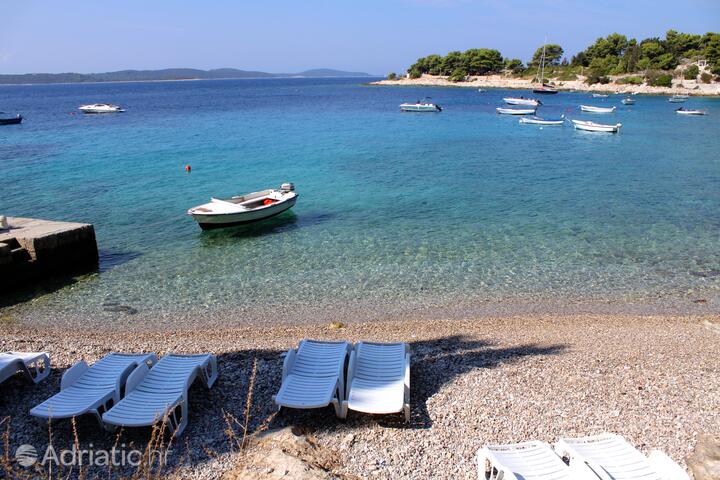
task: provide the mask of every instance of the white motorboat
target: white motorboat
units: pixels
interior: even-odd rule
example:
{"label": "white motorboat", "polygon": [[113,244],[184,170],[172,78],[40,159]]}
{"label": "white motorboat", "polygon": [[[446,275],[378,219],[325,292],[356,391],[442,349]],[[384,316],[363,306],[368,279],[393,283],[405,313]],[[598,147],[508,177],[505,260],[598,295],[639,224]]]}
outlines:
{"label": "white motorboat", "polygon": [[497,113],[501,114],[514,115],[533,115],[537,112],[535,108],[531,109],[522,109],[502,108],[496,108]]}
{"label": "white motorboat", "polygon": [[187,212],[200,226],[204,230],[245,224],[260,221],[277,215],[289,209],[295,205],[298,196],[292,183],[283,183],[279,189],[269,189],[224,199],[211,198],[210,202],[191,208]]}
{"label": "white motorboat", "polygon": [[624,105],[634,105],[636,102],[636,100],[631,98],[625,98],[620,102]]}
{"label": "white motorboat", "polygon": [[422,101],[418,100],[414,103],[404,103],[400,105],[400,110],[406,112],[439,112],[443,109],[438,105],[428,101],[431,99],[428,97]]}
{"label": "white motorboat", "polygon": [[683,103],[690,97],[687,95],[672,95],[668,100],[669,102],[674,103]]}
{"label": "white motorboat", "polygon": [[559,126],[564,124],[564,114],[558,119],[544,119],[536,116],[530,117],[523,117],[519,119],[519,123],[528,124],[542,125],[549,126]]}
{"label": "white motorboat", "polygon": [[575,129],[594,132],[615,133],[619,132],[622,124],[618,123],[614,125],[600,124],[590,121],[572,120]]}
{"label": "white motorboat", "polygon": [[687,115],[708,115],[707,111],[694,109],[686,109],[682,107],[676,110],[677,115],[678,114]]}
{"label": "white motorboat", "polygon": [[528,98],[521,97],[517,98],[513,97],[506,97],[502,99],[506,104],[513,105],[517,105],[532,106],[537,107],[543,104],[540,100]]}
{"label": "white motorboat", "polygon": [[111,104],[89,104],[87,105],[81,105],[78,109],[86,114],[114,113],[124,112],[126,111],[119,106]]}
{"label": "white motorboat", "polygon": [[616,108],[615,106],[611,107],[598,107],[594,106],[580,105],[580,107],[581,111],[585,112],[596,113],[612,113],[614,112]]}
{"label": "white motorboat", "polygon": [[591,97],[596,98],[608,98],[608,95],[606,94],[595,93],[591,95],[593,96]]}

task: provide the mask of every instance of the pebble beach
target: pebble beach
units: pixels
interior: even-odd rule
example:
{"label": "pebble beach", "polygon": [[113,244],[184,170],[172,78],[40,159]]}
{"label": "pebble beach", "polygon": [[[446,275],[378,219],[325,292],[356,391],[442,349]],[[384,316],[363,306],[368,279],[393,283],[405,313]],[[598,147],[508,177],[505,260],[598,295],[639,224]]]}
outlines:
{"label": "pebble beach", "polygon": [[[0,328],[1,350],[49,351],[54,365],[50,378],[35,387],[19,378],[9,379],[0,401],[11,450],[22,444],[32,444],[39,450],[48,444],[48,428],[28,415],[28,409],[58,391],[61,373],[79,359],[92,362],[113,351],[170,353],[214,352],[218,357],[220,380],[210,391],[193,386],[190,397],[190,423],[178,446],[172,447],[165,473],[174,478],[217,479],[238,467],[253,448],[240,452],[232,438],[244,421],[249,388],[253,376],[248,433],[255,434],[294,426],[330,452],[336,461],[323,478],[411,478],[476,479],[475,452],[485,444],[537,439],[552,442],[563,436],[583,436],[609,431],[622,435],[644,452],[660,448],[683,466],[699,434],[714,431],[720,421],[720,367],[717,361],[720,332],[716,316],[610,315],[577,314],[564,316],[548,314],[430,321],[406,319],[389,322],[349,322],[343,325],[313,322],[203,329],[138,329],[134,331],[80,330],[49,326],[43,329],[4,323]],[[411,423],[405,424],[402,417],[351,414],[346,421],[337,420],[331,408],[306,412],[286,410],[277,415],[270,398],[280,386],[283,353],[303,338],[390,341],[405,341],[411,345]],[[92,419],[83,419],[76,425],[80,444],[109,449],[118,439],[126,445],[145,445],[150,434],[145,428],[120,433],[120,437],[100,430]],[[69,422],[52,423],[53,445],[69,448],[73,442],[73,429]],[[108,477],[107,471],[90,473]],[[132,473],[117,471],[111,477]]]}

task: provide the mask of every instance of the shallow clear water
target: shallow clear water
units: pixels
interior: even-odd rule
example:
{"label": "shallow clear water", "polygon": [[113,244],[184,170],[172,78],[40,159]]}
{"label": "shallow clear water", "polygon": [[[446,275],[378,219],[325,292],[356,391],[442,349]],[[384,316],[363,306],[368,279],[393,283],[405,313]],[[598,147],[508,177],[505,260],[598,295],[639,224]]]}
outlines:
{"label": "shallow clear water", "polygon": [[[22,111],[27,120],[19,127],[0,127],[0,213],[94,223],[101,252],[101,272],[43,297],[32,307],[82,315],[118,303],[149,314],[302,305],[383,306],[402,312],[402,305],[449,306],[462,302],[591,300],[600,303],[651,302],[661,299],[717,298],[720,285],[720,100],[692,99],[685,105],[709,109],[708,117],[677,116],[665,97],[638,97],[636,106],[621,106],[620,95],[601,100],[577,92],[543,97],[542,114],[624,123],[619,135],[583,133],[569,128],[520,125],[517,118],[495,114],[503,96],[522,92],[361,86],[358,79],[256,80],[0,87],[0,110]],[[301,197],[292,212],[249,228],[202,232],[184,211],[215,196],[228,196],[278,185],[286,180],[294,182]],[[402,114],[397,105],[429,94],[445,109],[439,114]],[[98,116],[71,115],[79,104],[110,101],[128,108],[125,114]],[[618,105],[615,115],[579,114],[578,104]]]}

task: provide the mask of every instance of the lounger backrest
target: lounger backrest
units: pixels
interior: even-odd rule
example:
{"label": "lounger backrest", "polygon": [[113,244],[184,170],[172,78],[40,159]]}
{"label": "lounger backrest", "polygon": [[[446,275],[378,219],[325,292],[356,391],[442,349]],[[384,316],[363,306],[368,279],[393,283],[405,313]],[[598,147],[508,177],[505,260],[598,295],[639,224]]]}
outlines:
{"label": "lounger backrest", "polygon": [[367,342],[359,342],[356,347],[356,356],[354,365],[353,378],[360,378],[374,380],[397,380],[404,379],[405,373],[405,357],[408,351],[408,344],[401,343],[383,344]]}
{"label": "lounger backrest", "polygon": [[659,480],[663,478],[653,467],[647,458],[621,436],[609,433],[601,435],[574,439],[561,439],[556,445],[556,450],[561,455],[567,455],[580,461],[588,461],[589,466],[595,470],[602,468],[613,478],[619,480],[628,479]]}
{"label": "lounger backrest", "polygon": [[350,346],[347,342],[322,342],[311,340],[302,340],[299,345],[297,353],[292,368],[291,373],[295,375],[314,377],[330,377],[337,376]]}
{"label": "lounger backrest", "polygon": [[76,380],[71,384],[79,387],[108,388],[115,388],[123,382],[127,373],[138,364],[147,361],[152,358],[155,358],[154,354],[144,354],[138,355],[115,353],[111,353],[96,362],[88,369]]}
{"label": "lounger backrest", "polygon": [[147,392],[151,393],[158,392],[183,394],[210,361],[210,355],[184,355],[170,354],[161,358],[159,362],[146,374],[136,389],[141,392]]}
{"label": "lounger backrest", "polygon": [[568,467],[562,460],[551,448],[548,444],[538,441],[531,441],[512,445],[487,445],[482,451],[489,460],[496,466],[500,465],[506,469],[518,475],[517,477],[529,480],[539,479],[548,480],[572,480]]}

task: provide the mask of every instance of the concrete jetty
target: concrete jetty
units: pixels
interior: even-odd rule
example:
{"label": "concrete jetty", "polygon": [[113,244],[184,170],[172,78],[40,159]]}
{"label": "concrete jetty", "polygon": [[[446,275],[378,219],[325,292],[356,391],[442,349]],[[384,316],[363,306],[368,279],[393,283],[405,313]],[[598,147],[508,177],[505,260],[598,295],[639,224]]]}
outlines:
{"label": "concrete jetty", "polygon": [[50,277],[83,273],[97,269],[99,259],[94,227],[90,224],[54,221],[16,217],[6,217],[7,228],[0,227],[0,292]]}

